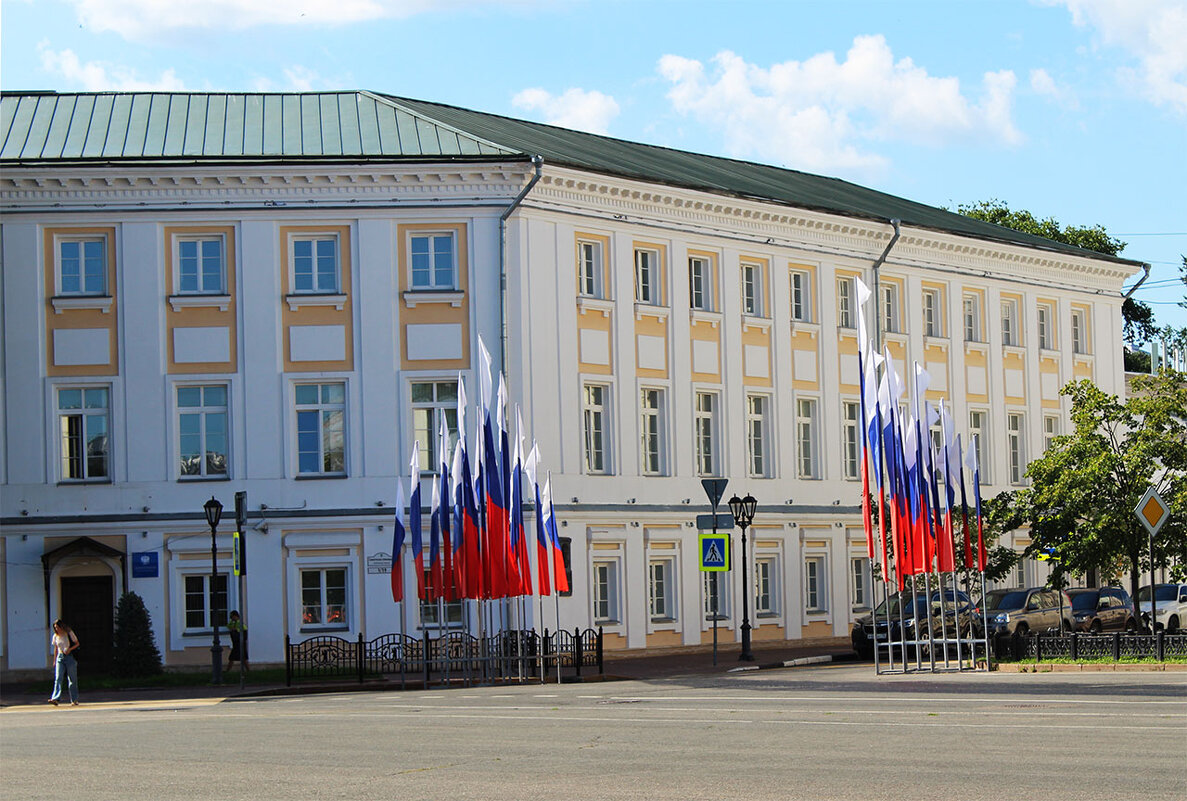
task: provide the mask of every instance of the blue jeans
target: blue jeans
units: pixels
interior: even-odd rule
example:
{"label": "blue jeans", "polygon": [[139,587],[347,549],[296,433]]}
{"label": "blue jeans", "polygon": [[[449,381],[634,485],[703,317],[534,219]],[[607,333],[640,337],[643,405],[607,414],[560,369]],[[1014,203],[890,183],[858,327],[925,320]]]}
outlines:
{"label": "blue jeans", "polygon": [[55,676],[54,687],[51,700],[60,700],[65,685],[68,684],[69,696],[72,703],[77,703],[78,696],[77,661],[72,654],[60,654],[57,658],[55,666]]}

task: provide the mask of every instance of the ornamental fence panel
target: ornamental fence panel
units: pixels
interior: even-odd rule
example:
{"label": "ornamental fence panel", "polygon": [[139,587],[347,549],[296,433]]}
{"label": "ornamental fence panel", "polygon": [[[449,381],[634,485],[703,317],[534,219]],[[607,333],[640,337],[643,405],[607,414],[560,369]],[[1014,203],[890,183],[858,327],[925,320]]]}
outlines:
{"label": "ornamental fence panel", "polygon": [[1127,658],[1164,660],[1168,657],[1187,657],[1187,634],[1170,634],[1160,631],[1153,635],[1117,632],[1109,634],[1071,633],[1041,633],[998,637],[994,643],[995,656],[1000,660],[1037,660],[1070,659],[1074,661],[1103,659],[1117,661]]}

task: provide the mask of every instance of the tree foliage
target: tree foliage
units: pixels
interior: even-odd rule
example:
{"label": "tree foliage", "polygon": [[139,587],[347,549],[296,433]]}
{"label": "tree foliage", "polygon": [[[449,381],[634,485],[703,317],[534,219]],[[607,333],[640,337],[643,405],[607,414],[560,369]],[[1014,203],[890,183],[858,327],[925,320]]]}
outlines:
{"label": "tree foliage", "polygon": [[1153,484],[1172,511],[1154,543],[1154,567],[1166,567],[1179,579],[1187,573],[1187,375],[1164,369],[1155,375],[1134,377],[1133,395],[1124,401],[1106,393],[1087,380],[1067,384],[1061,393],[1071,398],[1073,431],[1056,439],[1051,447],[1027,468],[1031,487],[1013,493],[1009,501],[1011,522],[1029,526],[1032,542],[1027,555],[1053,553],[1056,561],[1054,583],[1061,583],[1062,573],[1080,574],[1095,570],[1109,576],[1128,570],[1133,595],[1150,566],[1147,532],[1133,512],[1147,488]]}
{"label": "tree foliage", "polygon": [[139,677],[162,673],[162,659],[153,635],[150,616],[140,596],[133,592],[126,592],[121,597],[117,606],[115,624],[115,648],[113,670],[115,675],[121,677]]}

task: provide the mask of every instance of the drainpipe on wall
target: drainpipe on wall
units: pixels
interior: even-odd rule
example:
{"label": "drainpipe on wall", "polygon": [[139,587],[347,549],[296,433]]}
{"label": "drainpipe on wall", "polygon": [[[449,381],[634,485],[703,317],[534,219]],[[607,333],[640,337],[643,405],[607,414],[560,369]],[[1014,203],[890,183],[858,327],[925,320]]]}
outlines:
{"label": "drainpipe on wall", "polygon": [[1151,265],[1147,263],[1143,263],[1141,266],[1144,272],[1143,276],[1139,279],[1140,280],[1123,295],[1123,301],[1129,299],[1144,282],[1148,279],[1151,269]]}
{"label": "drainpipe on wall", "polygon": [[506,260],[506,222],[509,217],[516,209],[541,178],[543,157],[539,155],[532,155],[531,164],[535,167],[535,172],[531,179],[499,217],[500,242],[499,251],[500,312],[500,360],[499,369],[506,374],[507,342],[507,283]]}
{"label": "drainpipe on wall", "polygon": [[[881,312],[880,305],[881,301],[879,287],[879,271],[881,266],[885,261],[889,253],[900,237],[900,219],[895,219],[888,220],[893,228],[893,235],[873,266],[873,294],[875,301],[874,315],[875,331],[875,340],[877,351],[881,353],[882,347]],[[860,365],[858,369],[863,369]]]}

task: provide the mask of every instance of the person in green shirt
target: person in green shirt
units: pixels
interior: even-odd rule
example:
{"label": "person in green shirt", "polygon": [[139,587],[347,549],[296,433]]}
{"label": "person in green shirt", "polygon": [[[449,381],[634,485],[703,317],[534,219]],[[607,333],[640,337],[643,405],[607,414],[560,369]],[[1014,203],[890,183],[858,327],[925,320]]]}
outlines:
{"label": "person in green shirt", "polygon": [[231,670],[234,662],[240,661],[244,670],[248,669],[246,649],[246,626],[237,610],[232,610],[229,614],[229,619],[227,623],[227,627],[231,641],[231,647],[228,659],[227,671]]}

